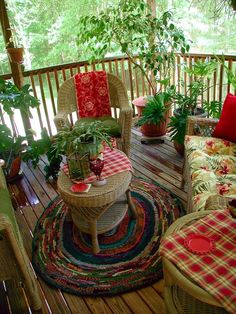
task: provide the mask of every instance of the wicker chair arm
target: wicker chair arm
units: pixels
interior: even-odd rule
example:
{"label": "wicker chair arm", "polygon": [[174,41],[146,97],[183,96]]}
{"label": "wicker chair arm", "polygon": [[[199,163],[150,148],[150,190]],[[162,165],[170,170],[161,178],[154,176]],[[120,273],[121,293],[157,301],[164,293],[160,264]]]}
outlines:
{"label": "wicker chair arm", "polygon": [[121,136],[122,144],[121,142],[123,149],[122,149],[126,154],[128,157],[130,153],[130,144],[131,130],[133,113],[133,109],[130,107],[124,107],[120,109],[119,123],[121,126],[122,132]]}
{"label": "wicker chair arm", "polygon": [[203,128],[209,128],[214,129],[217,123],[218,123],[218,119],[206,118],[199,117],[193,116],[189,116],[188,118],[186,130],[186,135],[195,135],[196,133],[196,126]]}
{"label": "wicker chair arm", "polygon": [[54,118],[54,122],[56,126],[58,132],[59,131],[63,129],[63,128],[71,126],[70,125],[70,121],[69,123],[68,114],[70,113],[66,112],[58,112]]}

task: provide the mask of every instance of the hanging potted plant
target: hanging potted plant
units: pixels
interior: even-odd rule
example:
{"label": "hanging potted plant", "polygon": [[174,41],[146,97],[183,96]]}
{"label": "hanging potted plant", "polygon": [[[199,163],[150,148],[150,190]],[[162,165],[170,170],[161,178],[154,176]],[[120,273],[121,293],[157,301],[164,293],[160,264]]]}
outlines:
{"label": "hanging potted plant", "polygon": [[9,56],[12,63],[16,63],[21,64],[24,62],[24,58],[23,57],[24,51],[23,47],[19,47],[15,48],[16,47],[12,48],[14,47],[8,47],[7,50],[7,52]]}
{"label": "hanging potted plant", "polygon": [[11,34],[12,34],[7,45],[6,49],[10,59],[12,63],[16,63],[21,64],[24,62],[23,53],[24,55],[24,48],[19,45],[17,37],[17,33],[15,28],[11,28]]}

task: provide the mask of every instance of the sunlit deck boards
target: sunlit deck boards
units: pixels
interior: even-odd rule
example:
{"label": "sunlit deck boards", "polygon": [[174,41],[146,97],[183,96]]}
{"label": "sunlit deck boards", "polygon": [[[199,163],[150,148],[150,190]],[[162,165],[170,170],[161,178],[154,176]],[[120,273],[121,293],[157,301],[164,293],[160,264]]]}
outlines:
{"label": "sunlit deck boards", "polygon": [[[141,314],[156,313],[160,314],[164,313],[164,308],[162,296],[163,286],[163,281],[160,281],[149,287],[115,297],[79,297],[65,293],[49,286],[42,280],[38,277],[39,288],[43,303],[43,313],[53,313],[57,314],[72,313],[132,313]],[[43,172],[44,163],[42,160],[40,164],[35,170],[30,166],[23,164],[22,167],[24,173],[23,179],[9,186],[14,202],[15,207],[17,207],[16,214],[17,218],[22,234],[27,252],[31,257],[31,251],[32,233],[37,220],[49,202],[58,195],[55,182],[45,183]],[[181,184],[183,160],[175,151],[172,144],[167,138],[163,144],[144,145],[140,143],[140,133],[133,129],[132,149],[131,158],[134,167],[135,175],[149,178],[158,182],[163,186],[171,190],[185,203],[186,199],[186,194],[181,189]],[[9,314],[9,303],[13,313],[28,313],[26,304],[19,302],[19,298],[13,298],[13,291],[19,293],[23,293],[21,288],[12,288],[7,282],[10,296],[9,301],[5,296],[4,286],[0,283],[0,313]]]}

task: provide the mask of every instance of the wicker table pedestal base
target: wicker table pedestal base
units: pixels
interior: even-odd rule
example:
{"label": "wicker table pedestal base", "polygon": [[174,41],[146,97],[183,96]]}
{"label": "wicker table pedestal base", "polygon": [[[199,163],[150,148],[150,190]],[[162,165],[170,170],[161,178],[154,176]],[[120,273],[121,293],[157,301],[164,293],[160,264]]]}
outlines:
{"label": "wicker table pedestal base", "polygon": [[129,187],[131,180],[133,174],[129,171],[124,171],[107,178],[107,184],[103,186],[91,187],[88,193],[81,193],[76,194],[70,191],[70,188],[72,184],[71,180],[61,171],[58,178],[58,189],[62,198],[69,208],[72,220],[79,230],[83,232],[88,233],[91,235],[93,249],[93,253],[98,253],[100,250],[97,235],[109,231],[118,225],[124,217],[129,207],[133,218],[137,217],[136,209],[132,201]]}

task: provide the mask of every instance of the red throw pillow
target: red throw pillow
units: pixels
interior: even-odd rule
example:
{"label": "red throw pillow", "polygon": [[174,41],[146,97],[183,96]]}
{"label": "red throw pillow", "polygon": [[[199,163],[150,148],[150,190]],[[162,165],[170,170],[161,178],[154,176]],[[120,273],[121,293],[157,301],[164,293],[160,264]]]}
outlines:
{"label": "red throw pillow", "polygon": [[228,94],[224,102],[222,112],[218,123],[212,135],[214,137],[223,139],[236,143],[236,96],[232,95],[233,94]]}

